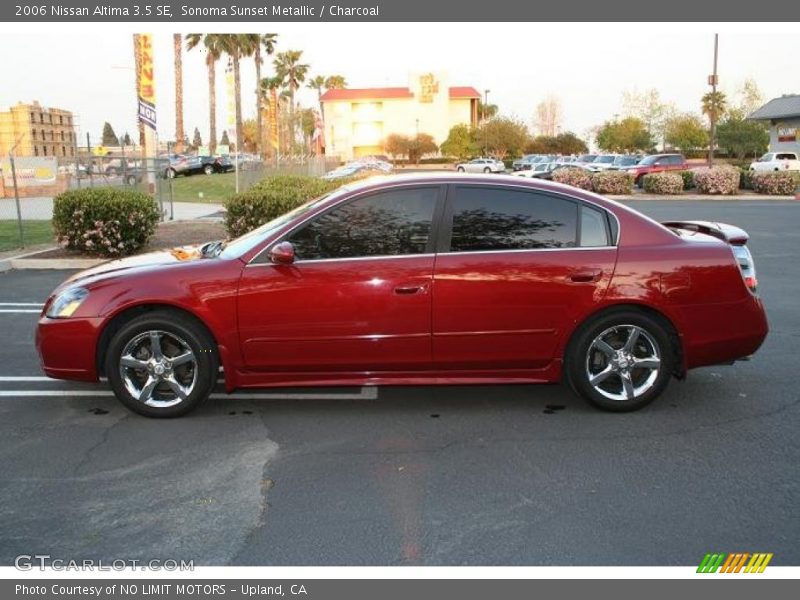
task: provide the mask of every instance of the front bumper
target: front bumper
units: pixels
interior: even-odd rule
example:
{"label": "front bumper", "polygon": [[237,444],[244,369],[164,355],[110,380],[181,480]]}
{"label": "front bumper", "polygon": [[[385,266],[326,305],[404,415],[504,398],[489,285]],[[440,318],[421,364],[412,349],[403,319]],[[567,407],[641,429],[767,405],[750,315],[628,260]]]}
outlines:
{"label": "front bumper", "polygon": [[53,378],[83,381],[98,381],[98,376],[96,365],[96,349],[104,319],[99,317],[90,318],[53,319],[41,316],[36,329],[35,341],[42,368],[46,375]]}

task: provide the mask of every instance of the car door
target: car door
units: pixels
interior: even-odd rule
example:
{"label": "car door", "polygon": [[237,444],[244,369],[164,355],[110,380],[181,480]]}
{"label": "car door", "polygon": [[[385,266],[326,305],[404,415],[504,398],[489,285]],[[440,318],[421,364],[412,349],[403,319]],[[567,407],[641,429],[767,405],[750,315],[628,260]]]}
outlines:
{"label": "car door", "polygon": [[240,342],[246,367],[256,370],[302,371],[367,371],[428,369],[431,365],[431,290],[433,263],[433,233],[435,217],[442,209],[444,187],[437,185],[415,185],[368,193],[346,200],[300,225],[277,242],[288,241],[293,245],[296,259],[293,264],[281,265],[270,263],[265,252],[245,269],[241,280],[238,301]]}
{"label": "car door", "polygon": [[449,189],[434,272],[433,295],[433,362],[438,370],[462,370],[534,369],[544,367],[552,361],[559,341],[578,315],[587,313],[606,290],[616,262],[616,248],[612,239],[611,216],[604,210],[563,195],[541,192],[525,186],[489,186],[458,184]]}

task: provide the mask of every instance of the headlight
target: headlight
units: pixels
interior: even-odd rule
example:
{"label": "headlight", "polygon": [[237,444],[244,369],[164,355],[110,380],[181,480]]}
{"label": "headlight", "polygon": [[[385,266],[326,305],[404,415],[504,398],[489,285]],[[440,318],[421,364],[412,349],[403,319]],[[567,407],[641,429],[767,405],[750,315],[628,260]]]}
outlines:
{"label": "headlight", "polygon": [[46,316],[50,318],[68,318],[74,313],[83,301],[89,294],[88,290],[78,287],[73,288],[69,288],[61,292],[53,301],[47,311]]}

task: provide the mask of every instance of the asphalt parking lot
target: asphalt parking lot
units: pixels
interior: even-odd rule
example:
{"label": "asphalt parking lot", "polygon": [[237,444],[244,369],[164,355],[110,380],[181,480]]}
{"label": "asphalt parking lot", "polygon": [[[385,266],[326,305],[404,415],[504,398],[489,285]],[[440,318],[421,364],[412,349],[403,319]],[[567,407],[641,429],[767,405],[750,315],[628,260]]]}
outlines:
{"label": "asphalt parking lot", "polygon": [[560,386],[433,387],[288,391],[217,399],[185,418],[160,422],[128,413],[104,387],[43,379],[32,343],[37,307],[67,271],[13,271],[0,276],[0,564],[12,564],[18,554],[44,553],[62,559],[185,559],[199,564],[382,565],[697,565],[706,552],[774,552],[774,565],[800,565],[800,392],[796,382],[800,352],[800,202],[649,202],[631,204],[658,220],[681,218],[722,220],[747,229],[771,326],[770,336],[753,361],[693,371],[686,382],[673,382],[665,396],[637,414],[607,414],[594,410]]}

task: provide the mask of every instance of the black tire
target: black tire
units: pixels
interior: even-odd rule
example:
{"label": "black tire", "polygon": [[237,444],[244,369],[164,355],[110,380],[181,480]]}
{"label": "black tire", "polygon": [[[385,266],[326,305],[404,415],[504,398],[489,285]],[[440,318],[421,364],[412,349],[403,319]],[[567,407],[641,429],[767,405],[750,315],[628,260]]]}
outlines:
{"label": "black tire", "polygon": [[136,185],[137,184],[137,180],[136,176],[132,175],[129,175],[126,180],[127,185],[132,186]]}
{"label": "black tire", "polygon": [[458,166],[457,171],[463,173],[465,172],[465,168],[463,167],[459,167]]}
{"label": "black tire", "polygon": [[168,168],[165,172],[165,177],[169,179],[174,179],[177,175],[177,174],[176,170],[172,168]]}
{"label": "black tire", "polygon": [[[573,337],[565,353],[565,375],[573,390],[596,407],[613,412],[627,412],[640,409],[656,399],[666,388],[673,373],[675,357],[670,324],[636,309],[613,310],[599,315],[582,325]],[[660,366],[649,387],[645,387],[654,369],[648,368],[635,368],[629,371],[635,395],[631,398],[609,398],[606,394],[626,395],[623,377],[612,370],[620,364],[610,360],[603,365],[606,356],[596,349],[590,349],[597,338],[610,330],[604,341],[612,340],[616,334],[621,338],[635,327],[645,332],[645,337],[640,332],[633,353],[647,358],[651,345],[655,345],[655,352],[660,360]],[[603,389],[603,393],[590,383],[590,367],[595,375],[601,374],[607,368],[613,371],[598,385]],[[640,384],[641,393],[635,393],[637,380]],[[625,356],[620,358],[625,366]],[[617,346],[612,343],[611,347],[616,350]]]}
{"label": "black tire", "polygon": [[640,176],[635,180],[635,184],[639,189],[643,189],[644,187],[644,176]]}
{"label": "black tire", "polygon": [[488,174],[489,172],[490,174],[491,170],[489,167],[485,167],[483,171],[483,172]]}
{"label": "black tire", "polygon": [[[216,382],[218,375],[218,362],[216,344],[205,328],[190,317],[177,311],[158,310],[139,315],[121,327],[112,338],[106,353],[105,372],[116,397],[128,408],[134,412],[148,417],[167,418],[182,416],[195,409],[207,400]],[[126,386],[121,370],[120,361],[123,352],[128,344],[152,331],[156,331],[162,345],[162,351],[165,358],[175,357],[182,350],[175,350],[180,347],[172,342],[177,340],[186,344],[193,354],[193,364],[174,367],[174,378],[186,380],[194,377],[193,386],[184,399],[180,399],[165,383],[159,383],[153,391],[154,401],[163,405],[151,406],[133,396]],[[129,379],[139,378],[144,389],[144,379],[152,377],[145,370],[130,371]],[[169,395],[175,396],[171,401]],[[140,355],[141,360],[146,360]]]}
{"label": "black tire", "polygon": [[203,169],[204,174],[207,175],[212,175],[215,171],[214,167],[211,165],[205,165]]}

